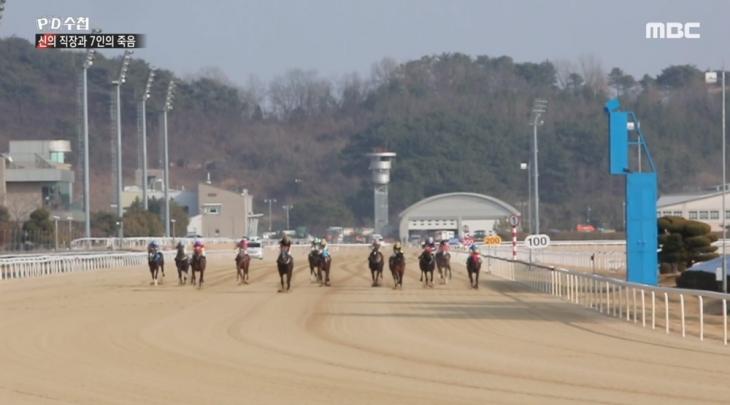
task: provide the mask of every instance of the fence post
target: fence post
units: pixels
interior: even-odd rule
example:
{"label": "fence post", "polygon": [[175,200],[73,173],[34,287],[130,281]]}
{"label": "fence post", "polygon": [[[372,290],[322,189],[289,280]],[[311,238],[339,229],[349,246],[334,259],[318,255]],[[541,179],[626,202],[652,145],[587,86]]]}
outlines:
{"label": "fence post", "polygon": [[703,305],[703,298],[700,294],[698,297],[699,302],[699,306],[700,326],[700,341],[704,341],[704,326]]}
{"label": "fence post", "polygon": [[644,289],[641,289],[641,297],[642,317],[642,327],[646,327],[645,310],[645,293]]}
{"label": "fence post", "polygon": [[605,282],[606,288],[606,301],[607,315],[611,316],[610,297],[610,289],[609,282],[607,281]]}
{"label": "fence post", "polygon": [[723,298],[722,301],[722,342],[726,347],[727,345],[727,299]]}
{"label": "fence post", "polygon": [[655,293],[653,290],[651,293],[651,300],[652,300],[651,304],[651,309],[652,317],[651,315],[652,321],[652,329],[653,331],[656,327],[655,316]]}
{"label": "fence post", "polygon": [[684,295],[680,293],[681,322],[682,338],[686,337],[685,318],[685,314]]}
{"label": "fence post", "polygon": [[669,316],[668,299],[668,295],[665,291],[664,295],[665,309],[665,325],[666,333],[669,334]]}
{"label": "fence post", "polygon": [[634,323],[637,323],[638,319],[637,308],[637,301],[636,288],[634,287],[632,287],[633,305],[633,317]]}

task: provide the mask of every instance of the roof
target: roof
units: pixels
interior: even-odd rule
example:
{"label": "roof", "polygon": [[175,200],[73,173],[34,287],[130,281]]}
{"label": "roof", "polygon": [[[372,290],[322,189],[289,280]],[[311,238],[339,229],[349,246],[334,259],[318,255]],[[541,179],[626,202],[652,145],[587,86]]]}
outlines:
{"label": "roof", "polygon": [[717,192],[705,193],[665,195],[660,197],[657,201],[657,207],[659,208],[693,201],[700,200],[717,196],[722,194],[722,192]]}
{"label": "roof", "polygon": [[[461,192],[448,193],[435,195],[416,202],[401,212],[398,216],[402,218],[416,212],[420,208],[428,207],[441,200],[449,200],[449,204],[442,206],[441,205],[434,207],[436,212],[428,212],[423,214],[441,216],[444,214],[451,216],[455,213],[458,214],[469,214],[456,204],[460,199],[462,201],[469,200],[485,203],[494,208],[492,213],[485,212],[484,207],[478,207],[478,216],[486,216],[505,217],[511,215],[519,215],[519,211],[512,206],[503,201],[493,197],[477,193]],[[445,211],[451,211],[449,214]]]}

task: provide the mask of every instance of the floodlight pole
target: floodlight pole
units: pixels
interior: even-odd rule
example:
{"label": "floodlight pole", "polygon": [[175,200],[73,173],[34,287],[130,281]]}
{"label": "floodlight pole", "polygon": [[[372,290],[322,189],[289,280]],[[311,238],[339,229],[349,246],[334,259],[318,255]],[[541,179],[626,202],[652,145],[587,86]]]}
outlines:
{"label": "floodlight pole", "polygon": [[83,108],[82,106],[83,121],[84,167],[83,171],[84,175],[84,209],[85,223],[84,234],[85,238],[91,238],[90,213],[90,184],[89,161],[89,136],[88,113],[88,97],[87,72],[93,62],[94,50],[90,50],[83,65],[82,76],[82,81],[83,93],[82,100]]}
{"label": "floodlight pole", "polygon": [[538,132],[537,127],[542,124],[541,120],[542,114],[546,111],[547,105],[547,100],[541,99],[535,99],[532,112],[533,114],[533,159],[531,165],[533,176],[532,178],[534,186],[534,219],[535,223],[534,230],[535,235],[540,233],[539,206],[539,181],[538,158],[538,145],[537,136]]}
{"label": "floodlight pole", "polygon": [[268,231],[271,232],[272,230],[272,203],[276,203],[277,201],[276,199],[268,198],[263,200],[265,201],[263,202],[268,203]]}
{"label": "floodlight pole", "polygon": [[[117,208],[117,217],[122,221],[123,216],[122,197],[123,185],[122,162],[122,139],[121,116],[121,85],[126,81],[126,73],[132,52],[128,50],[125,50],[122,60],[122,65],[118,80],[113,81],[112,83],[115,87],[116,93],[116,117],[117,135],[116,140],[117,152],[116,150],[117,160],[116,174],[117,182],[117,194],[116,198]],[[124,237],[123,231],[123,227],[119,227],[118,234],[120,239]]]}
{"label": "floodlight pole", "polygon": [[[112,83],[115,85],[116,97],[116,124],[117,128],[116,145],[117,149],[116,153],[117,157],[116,177],[117,181],[117,192],[116,199],[117,217],[121,219],[123,217],[122,198],[122,160],[121,123],[121,97],[120,93],[121,85],[121,81],[116,81]],[[118,228],[118,237],[123,239],[123,232],[121,227]]]}
{"label": "floodlight pole", "polygon": [[166,99],[163,111],[163,132],[164,154],[163,158],[164,162],[164,180],[165,186],[164,190],[165,208],[165,237],[171,237],[170,224],[169,180],[169,159],[168,136],[167,113],[172,109],[173,93],[175,85],[174,81],[172,79],[168,86]]}
{"label": "floodlight pole", "polygon": [[727,294],[727,269],[726,246],[727,229],[726,218],[726,166],[726,96],[725,69],[723,65],[722,74],[722,180],[723,184],[722,189],[722,229],[723,240],[722,245],[722,256],[723,278],[722,282],[723,292]]}
{"label": "floodlight pole", "polygon": [[149,74],[148,79],[141,103],[142,133],[142,184],[143,206],[145,210],[148,210],[148,173],[147,142],[146,119],[146,101],[150,98],[151,94],[150,93],[155,74],[154,70],[151,70]]}

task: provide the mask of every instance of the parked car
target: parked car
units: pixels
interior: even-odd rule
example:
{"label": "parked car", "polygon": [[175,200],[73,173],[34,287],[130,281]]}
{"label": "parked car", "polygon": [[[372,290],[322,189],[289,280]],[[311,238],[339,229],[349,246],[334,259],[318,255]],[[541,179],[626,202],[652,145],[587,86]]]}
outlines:
{"label": "parked car", "polygon": [[250,257],[258,259],[263,260],[264,256],[263,255],[263,250],[261,242],[258,240],[253,240],[253,239],[249,241],[248,248],[248,252]]}
{"label": "parked car", "polygon": [[[722,268],[722,258],[720,257],[708,261],[695,263],[695,264],[686,270],[676,279],[677,287],[682,288],[721,291],[721,281],[716,281],[716,272],[718,268]],[[730,264],[730,256],[726,259]]]}

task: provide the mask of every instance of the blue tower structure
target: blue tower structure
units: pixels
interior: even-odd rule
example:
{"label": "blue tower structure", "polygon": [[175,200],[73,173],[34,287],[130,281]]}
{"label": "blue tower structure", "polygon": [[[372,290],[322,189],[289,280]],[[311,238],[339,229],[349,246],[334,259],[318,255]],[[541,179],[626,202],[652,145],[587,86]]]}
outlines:
{"label": "blue tower structure", "polygon": [[[633,112],[621,111],[618,99],[610,99],[604,107],[609,119],[609,173],[626,177],[625,199],[626,247],[627,281],[651,285],[657,285],[658,264],[657,259],[657,178],[655,166],[648,149],[638,120]],[[631,165],[630,152],[635,148],[637,155],[635,165]],[[642,166],[644,160],[649,164]]]}

